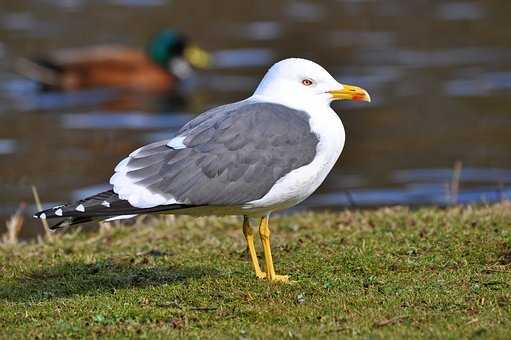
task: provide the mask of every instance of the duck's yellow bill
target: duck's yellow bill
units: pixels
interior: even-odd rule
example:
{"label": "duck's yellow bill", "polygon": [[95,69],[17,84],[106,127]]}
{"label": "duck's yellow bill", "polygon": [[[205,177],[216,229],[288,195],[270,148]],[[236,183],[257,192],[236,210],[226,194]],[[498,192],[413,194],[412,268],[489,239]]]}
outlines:
{"label": "duck's yellow bill", "polygon": [[197,68],[204,69],[208,68],[211,64],[211,56],[208,52],[197,46],[193,45],[185,48],[184,55],[185,59],[193,66]]}

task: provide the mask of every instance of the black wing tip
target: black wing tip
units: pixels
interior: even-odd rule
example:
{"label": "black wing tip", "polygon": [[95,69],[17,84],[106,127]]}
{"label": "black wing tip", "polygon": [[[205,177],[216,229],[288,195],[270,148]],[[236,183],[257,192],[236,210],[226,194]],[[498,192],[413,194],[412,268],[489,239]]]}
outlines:
{"label": "black wing tip", "polygon": [[75,225],[95,221],[99,221],[118,216],[158,213],[166,211],[196,207],[201,205],[174,204],[157,206],[150,208],[137,208],[130,205],[127,201],[118,199],[117,195],[111,190],[109,190],[71,204],[61,205],[37,212],[32,217],[43,220],[50,219],[53,224],[47,229],[54,231]]}
{"label": "black wing tip", "polygon": [[[52,209],[47,209],[49,210],[45,210],[37,212],[33,215],[33,219],[47,220],[45,219],[59,217],[61,216],[51,215],[48,214],[50,214]],[[65,222],[69,219],[60,217],[63,219],[51,225],[48,225],[48,229],[50,232],[54,232],[65,227]]]}
{"label": "black wing tip", "polygon": [[57,216],[55,215],[47,217],[45,211],[41,211],[33,215],[34,218],[44,220],[51,218],[58,219],[54,224],[48,225],[48,229],[50,232],[54,232],[65,229],[70,226],[83,223],[90,222],[96,220],[93,218],[88,216],[80,217],[69,217],[71,216],[65,217]]}
{"label": "black wing tip", "polygon": [[56,208],[52,208],[44,210],[35,213],[32,218],[45,220],[46,219],[53,218],[64,217],[62,216],[56,215],[55,212],[58,209]]}
{"label": "black wing tip", "polygon": [[47,217],[46,212],[48,211],[44,210],[42,211],[36,212],[33,216],[33,218],[38,219],[46,219]]}

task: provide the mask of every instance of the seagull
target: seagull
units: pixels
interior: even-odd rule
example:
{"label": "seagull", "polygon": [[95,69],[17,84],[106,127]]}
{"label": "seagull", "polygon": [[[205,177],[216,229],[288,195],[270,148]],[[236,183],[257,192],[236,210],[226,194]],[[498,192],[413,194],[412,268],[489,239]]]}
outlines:
{"label": "seagull", "polygon": [[[64,206],[59,206],[36,213],[33,217],[57,221],[49,228],[53,230],[86,222],[134,217],[140,214],[182,214],[199,216],[210,215],[243,215],[243,231],[252,265],[257,278],[275,282],[289,282],[289,276],[276,274],[271,253],[269,219],[270,213],[294,206],[312,194],[325,179],[339,157],[345,143],[345,132],[340,117],[329,107],[333,100],[371,101],[368,92],[362,88],[339,83],[320,65],[306,59],[290,58],[274,64],[267,72],[253,94],[247,99],[208,110],[184,125],[175,137],[143,146],[131,153],[116,166],[110,181],[112,189]],[[254,245],[254,233],[248,218],[259,218],[259,233],[263,248],[265,271],[261,270]]]}

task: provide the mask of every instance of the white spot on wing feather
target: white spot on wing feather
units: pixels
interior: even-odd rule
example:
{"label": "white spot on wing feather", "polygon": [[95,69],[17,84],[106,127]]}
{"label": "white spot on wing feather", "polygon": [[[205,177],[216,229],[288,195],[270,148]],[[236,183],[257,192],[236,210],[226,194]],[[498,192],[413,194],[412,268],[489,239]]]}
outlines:
{"label": "white spot on wing feather", "polygon": [[101,205],[106,207],[110,207],[110,203],[107,201],[103,201],[101,204]]}
{"label": "white spot on wing feather", "polygon": [[55,215],[60,216],[64,215],[63,214],[62,208],[61,210],[60,208],[55,211]]}
{"label": "white spot on wing feather", "polygon": [[42,214],[41,213],[39,217],[41,218],[39,219],[46,219],[46,215],[47,214],[43,213]]}
{"label": "white spot on wing feather", "polygon": [[183,143],[185,138],[187,137],[184,136],[176,136],[167,143],[167,147],[168,146],[176,150],[178,149],[182,149],[186,148],[186,145]]}
{"label": "white spot on wing feather", "polygon": [[75,209],[77,211],[81,212],[85,212],[85,208],[83,204],[78,205]]}

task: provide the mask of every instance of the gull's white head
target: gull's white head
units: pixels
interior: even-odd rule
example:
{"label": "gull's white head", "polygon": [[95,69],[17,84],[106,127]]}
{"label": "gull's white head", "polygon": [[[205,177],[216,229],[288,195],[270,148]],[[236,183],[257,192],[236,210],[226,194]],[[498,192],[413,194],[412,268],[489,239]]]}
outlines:
{"label": "gull's white head", "polygon": [[260,97],[270,100],[282,103],[299,104],[323,103],[328,105],[334,100],[351,100],[370,101],[370,96],[364,89],[354,86],[342,84],[335,80],[323,67],[309,60],[297,58],[290,58],[281,61],[273,65],[266,74],[255,91],[254,95]]}

